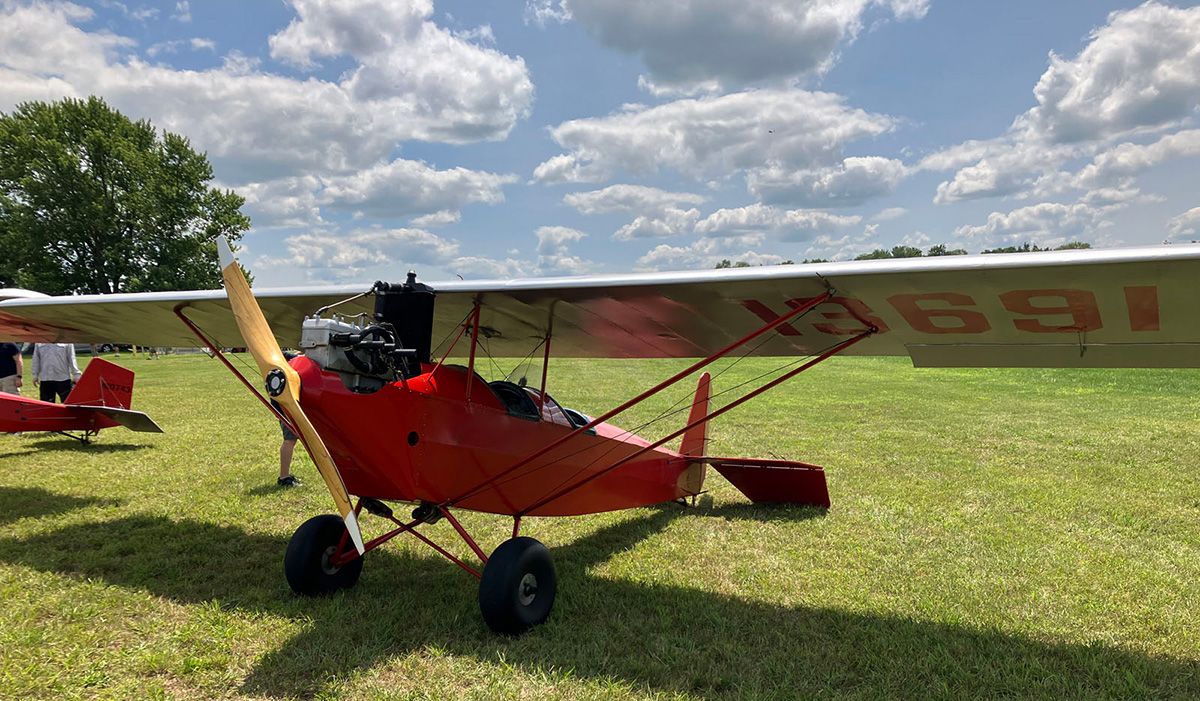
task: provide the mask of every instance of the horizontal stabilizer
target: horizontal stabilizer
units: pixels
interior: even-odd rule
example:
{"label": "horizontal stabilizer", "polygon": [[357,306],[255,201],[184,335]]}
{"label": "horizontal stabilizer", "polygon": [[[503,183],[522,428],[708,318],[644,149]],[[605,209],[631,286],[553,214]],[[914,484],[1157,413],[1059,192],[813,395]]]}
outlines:
{"label": "horizontal stabilizer", "polygon": [[73,408],[91,411],[109,418],[121,425],[135,432],[148,432],[163,433],[162,429],[145,413],[137,411],[112,407],[80,405]]}
{"label": "horizontal stabilizer", "polygon": [[707,458],[702,458],[754,503],[785,503],[807,505],[829,508],[830,500],[823,467],[794,461],[745,458]]}

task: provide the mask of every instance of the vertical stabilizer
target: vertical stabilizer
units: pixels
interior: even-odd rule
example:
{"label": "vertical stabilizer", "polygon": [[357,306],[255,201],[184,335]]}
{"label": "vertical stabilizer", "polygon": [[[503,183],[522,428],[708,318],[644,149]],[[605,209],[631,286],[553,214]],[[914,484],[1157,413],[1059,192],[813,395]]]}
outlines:
{"label": "vertical stabilizer", "polygon": [[[706,420],[683,434],[679,452],[686,457],[703,458],[706,452],[708,422]],[[705,417],[709,412],[710,389],[710,375],[706,372],[700,376],[688,420],[688,425]],[[696,495],[702,491],[707,467],[706,463],[699,461],[692,461],[680,477],[680,487],[687,495]]]}
{"label": "vertical stabilizer", "polygon": [[134,379],[134,372],[100,358],[94,358],[88,364],[79,381],[68,396],[65,403],[71,405],[101,406],[126,409],[130,408]]}

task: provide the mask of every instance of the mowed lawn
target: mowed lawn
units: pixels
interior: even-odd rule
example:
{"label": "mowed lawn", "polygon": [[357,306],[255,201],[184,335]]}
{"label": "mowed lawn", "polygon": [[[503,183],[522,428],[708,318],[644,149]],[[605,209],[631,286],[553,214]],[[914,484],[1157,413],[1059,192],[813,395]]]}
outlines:
{"label": "mowed lawn", "polygon": [[[573,519],[529,519],[525,531],[552,547],[560,591],[550,622],[518,640],[491,635],[478,615],[476,581],[408,537],[369,555],[357,588],[326,600],[293,596],[282,575],[282,553],[295,526],[333,506],[306,456],[296,462],[303,489],[274,489],[278,426],[216,361],[199,355],[118,359],[137,372],[135,403],[165,427],[163,436],[108,430],[86,448],[52,435],[0,436],[0,698],[392,698],[399,699],[776,698],[1199,698],[1200,683],[1200,372],[1174,371],[915,370],[906,359],[836,359],[716,421],[711,453],[800,459],[827,466],[833,509],[753,507],[719,476],[710,475],[711,500],[691,509],[673,505]],[[552,362],[551,391],[562,403],[594,415],[685,365],[675,361],[559,361]],[[506,536],[509,520],[470,513],[464,520],[490,550]],[[718,392],[778,365],[778,360],[743,360],[714,381]],[[620,424],[637,425],[692,390],[690,384],[630,414]],[[449,524],[430,526],[433,537],[454,544]],[[655,426],[659,435],[682,424],[682,414]]]}

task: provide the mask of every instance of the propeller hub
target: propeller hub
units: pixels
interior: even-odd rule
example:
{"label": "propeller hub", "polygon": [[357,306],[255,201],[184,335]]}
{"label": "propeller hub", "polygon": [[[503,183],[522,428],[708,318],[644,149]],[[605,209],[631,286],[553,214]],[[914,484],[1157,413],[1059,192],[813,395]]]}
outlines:
{"label": "propeller hub", "polygon": [[285,373],[280,368],[276,368],[269,371],[265,377],[265,387],[268,394],[272,397],[277,397],[281,395],[286,388],[287,382]]}

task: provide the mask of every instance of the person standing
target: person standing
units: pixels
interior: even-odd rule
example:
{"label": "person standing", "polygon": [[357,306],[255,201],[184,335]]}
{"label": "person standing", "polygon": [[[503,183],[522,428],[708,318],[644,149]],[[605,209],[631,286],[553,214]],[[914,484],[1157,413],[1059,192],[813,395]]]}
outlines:
{"label": "person standing", "polygon": [[65,343],[38,343],[35,347],[31,361],[31,372],[35,386],[39,386],[39,399],[49,402],[65,401],[71,390],[73,385],[79,378],[81,374],[77,364],[73,344]]}
{"label": "person standing", "polygon": [[9,342],[0,343],[0,393],[19,395],[22,384],[23,362],[19,345]]}

